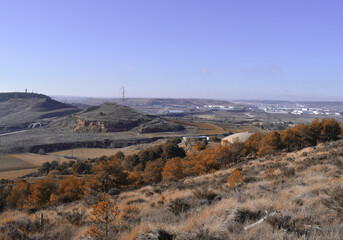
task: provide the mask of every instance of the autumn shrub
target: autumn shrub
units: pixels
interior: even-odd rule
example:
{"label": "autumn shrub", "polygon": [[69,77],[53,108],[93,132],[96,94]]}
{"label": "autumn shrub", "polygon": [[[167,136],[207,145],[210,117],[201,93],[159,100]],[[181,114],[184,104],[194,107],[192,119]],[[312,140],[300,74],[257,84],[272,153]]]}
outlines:
{"label": "autumn shrub", "polygon": [[93,166],[92,171],[96,174],[93,177],[92,182],[90,186],[97,191],[102,192],[107,192],[112,188],[124,189],[127,184],[127,178],[128,174],[124,169],[121,164],[121,161],[117,159],[113,159],[115,160],[111,160],[103,161]]}
{"label": "autumn shrub", "polygon": [[57,192],[57,197],[59,201],[60,202],[64,203],[69,202],[73,202],[73,201],[82,199],[84,196],[86,191],[86,187],[87,187],[84,180],[73,177],[69,177],[64,179],[59,183],[59,186]]}
{"label": "autumn shrub", "polygon": [[90,218],[91,224],[90,231],[89,229],[88,234],[94,239],[116,239],[119,233],[130,228],[135,223],[139,222],[138,215],[141,211],[135,206],[128,206],[121,209],[115,204],[115,202],[111,201],[106,194],[102,194],[102,198],[98,203],[93,205]]}
{"label": "autumn shrub", "polygon": [[255,154],[258,152],[262,145],[262,141],[265,136],[266,135],[260,132],[256,132],[251,135],[250,136],[244,143],[244,144],[247,154]]}
{"label": "autumn shrub", "polygon": [[143,179],[142,174],[143,176],[143,174],[138,165],[137,168],[135,167],[133,172],[129,172],[127,176],[127,182],[131,187],[136,188],[137,188],[144,184]]}
{"label": "autumn shrub", "polygon": [[91,172],[92,167],[91,163],[90,163],[87,161],[84,161],[76,163],[72,166],[72,173],[77,175],[80,174],[90,174]]}
{"label": "autumn shrub", "polygon": [[138,155],[137,154],[134,154],[126,156],[123,160],[123,165],[126,170],[133,171],[135,166],[136,166],[140,163],[140,159]]}
{"label": "autumn shrub", "polygon": [[28,182],[24,181],[12,188],[6,199],[7,205],[8,208],[13,209],[23,209],[24,206],[28,196],[29,196],[31,192],[30,189],[30,185]]}
{"label": "autumn shrub", "polygon": [[92,224],[88,233],[93,239],[98,240],[111,239],[115,239],[118,233],[118,227],[117,227],[119,215],[119,209],[117,205],[113,202],[109,200],[106,194],[102,194],[102,200],[96,204],[92,206],[92,208],[90,220]]}
{"label": "autumn shrub", "polygon": [[30,186],[30,191],[31,191],[30,195],[26,198],[24,206],[24,208],[32,208],[41,209],[45,207],[50,204],[50,199],[51,195],[56,193],[58,185],[57,185],[56,181],[48,179],[42,179],[44,180],[39,180],[34,183]]}
{"label": "autumn shrub", "polygon": [[162,179],[162,173],[163,163],[162,158],[161,160],[151,161],[147,163],[146,167],[142,176],[143,180],[144,183],[147,184],[157,183],[161,181]]}
{"label": "autumn shrub", "polygon": [[162,175],[163,179],[168,179],[176,181],[179,180],[184,177],[182,161],[182,159],[178,157],[174,158],[168,159],[166,163],[163,168]]}
{"label": "autumn shrub", "polygon": [[229,176],[227,181],[228,181],[230,187],[235,188],[235,187],[239,186],[245,182],[245,178],[241,172],[240,170],[236,169],[231,176]]}
{"label": "autumn shrub", "polygon": [[217,160],[216,156],[216,152],[214,148],[207,148],[206,150],[202,151],[197,155],[195,157],[195,163],[193,168],[195,172],[199,175],[210,173],[220,168],[220,164]]}

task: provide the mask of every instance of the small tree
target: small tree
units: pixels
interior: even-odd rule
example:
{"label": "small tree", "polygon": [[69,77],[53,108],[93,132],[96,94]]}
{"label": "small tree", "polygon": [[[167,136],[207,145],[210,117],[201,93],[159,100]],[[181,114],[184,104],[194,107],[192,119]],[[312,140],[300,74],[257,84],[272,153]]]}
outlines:
{"label": "small tree", "polygon": [[127,177],[128,175],[121,165],[121,164],[120,160],[116,159],[112,160],[108,160],[107,162],[102,162],[98,164],[93,166],[93,170],[96,174],[94,177],[94,182],[93,186],[97,191],[104,192],[108,192],[109,189],[113,188],[117,188],[122,189],[127,183]]}
{"label": "small tree", "polygon": [[324,141],[333,141],[338,139],[338,137],[342,132],[339,122],[332,118],[331,119],[324,118],[321,122],[322,129],[321,130],[321,140]]}
{"label": "small tree", "polygon": [[148,162],[144,171],[143,178],[144,183],[148,184],[157,183],[161,181],[162,179],[162,169],[163,163],[161,159],[160,160],[152,161]]}
{"label": "small tree", "polygon": [[284,131],[281,134],[281,138],[282,142],[286,147],[288,152],[292,150],[294,145],[295,135],[293,131],[291,130],[293,129],[288,129]]}
{"label": "small tree", "polygon": [[13,209],[17,209],[15,208],[21,209],[23,208],[27,197],[30,195],[30,185],[28,182],[24,181],[14,187],[9,193],[6,199],[7,204],[8,208]]}
{"label": "small tree", "polygon": [[107,195],[103,193],[101,201],[96,204],[92,206],[91,216],[90,219],[93,222],[88,233],[90,236],[96,240],[101,240],[106,239],[104,240],[112,239],[117,234],[118,230],[116,226],[116,222],[118,221],[119,215],[119,209],[117,205],[113,202],[109,200]]}
{"label": "small tree", "polygon": [[181,179],[184,175],[183,174],[183,168],[181,160],[181,158],[172,158],[168,160],[163,168],[162,175],[163,179],[169,179],[176,180],[176,181]]}
{"label": "small tree", "polygon": [[232,188],[233,188],[237,189],[235,188],[237,187],[245,182],[245,179],[243,175],[240,170],[236,169],[232,175],[233,176],[229,176],[228,179],[229,186]]}
{"label": "small tree", "polygon": [[55,181],[49,180],[44,180],[46,179],[37,181],[30,186],[31,193],[26,199],[25,205],[24,208],[35,207],[33,208],[41,209],[43,208],[50,203],[50,199],[51,195],[55,193],[57,189],[57,185]]}
{"label": "small tree", "polygon": [[85,180],[79,179],[73,177],[69,177],[64,179],[60,182],[59,187],[57,193],[61,202],[71,202],[76,200],[80,200],[84,195],[86,190]]}
{"label": "small tree", "polygon": [[75,175],[80,174],[90,174],[91,172],[92,165],[89,163],[85,161],[81,162],[79,162],[74,164],[72,167],[72,171]]}
{"label": "small tree", "polygon": [[163,152],[161,156],[165,160],[170,158],[177,157],[183,158],[187,155],[186,154],[184,150],[184,149],[179,147],[178,144],[174,143],[171,142],[171,143],[168,142],[162,146]]}
{"label": "small tree", "polygon": [[48,162],[44,162],[38,170],[39,174],[43,175],[44,174],[48,174],[51,169],[52,165]]}

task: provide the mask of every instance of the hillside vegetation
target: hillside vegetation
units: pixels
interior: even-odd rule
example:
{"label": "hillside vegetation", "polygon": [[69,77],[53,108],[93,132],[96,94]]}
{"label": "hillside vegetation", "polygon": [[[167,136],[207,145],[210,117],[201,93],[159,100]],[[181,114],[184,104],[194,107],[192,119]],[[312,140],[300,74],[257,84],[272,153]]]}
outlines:
{"label": "hillside vegetation", "polygon": [[41,178],[12,181],[3,180],[0,195],[0,206],[4,211],[1,216],[0,229],[3,238],[11,239],[15,236],[20,239],[187,239],[211,239],[215,240],[228,239],[340,239],[343,233],[343,141],[339,140],[342,131],[338,122],[332,119],[325,119],[321,121],[315,119],[310,125],[298,125],[291,129],[265,134],[256,133],[243,143],[236,142],[214,148],[204,143],[199,145],[199,153],[186,153],[178,144],[177,138],[141,151],[136,154],[126,155],[120,152],[113,156],[77,162],[53,163],[44,163],[39,170]]}

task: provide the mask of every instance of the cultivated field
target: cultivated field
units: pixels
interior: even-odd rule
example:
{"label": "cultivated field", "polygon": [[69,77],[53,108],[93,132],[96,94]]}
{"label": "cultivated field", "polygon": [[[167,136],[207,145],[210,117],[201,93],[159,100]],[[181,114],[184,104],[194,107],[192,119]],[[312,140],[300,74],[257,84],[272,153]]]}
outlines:
{"label": "cultivated field", "polygon": [[166,141],[165,139],[161,139],[152,143],[135,145],[122,148],[105,149],[101,148],[79,148],[70,150],[60,151],[49,153],[49,156],[56,156],[61,157],[72,158],[80,160],[84,160],[88,159],[97,158],[103,156],[109,156],[114,155],[118,152],[120,151],[127,155],[138,153],[140,151],[152,146],[162,144]]}
{"label": "cultivated field", "polygon": [[0,155],[0,179],[10,179],[18,177],[34,172],[45,162],[50,162],[55,160],[59,162],[68,161],[70,160],[63,157],[36,154],[28,153],[24,154],[8,154]]}

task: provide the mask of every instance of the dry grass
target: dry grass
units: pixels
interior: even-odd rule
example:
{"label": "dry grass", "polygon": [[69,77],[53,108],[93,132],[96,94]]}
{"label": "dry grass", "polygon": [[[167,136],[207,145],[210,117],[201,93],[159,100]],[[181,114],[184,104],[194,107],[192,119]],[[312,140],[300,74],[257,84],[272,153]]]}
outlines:
{"label": "dry grass", "polygon": [[[272,157],[266,157],[239,164],[228,169],[201,176],[184,179],[178,182],[166,182],[156,185],[144,187],[134,191],[123,192],[112,198],[120,208],[130,205],[136,206],[140,211],[136,222],[120,233],[119,239],[160,239],[195,240],[258,239],[340,239],[343,234],[343,220],[339,212],[343,203],[337,196],[341,196],[337,186],[343,186],[343,176],[340,165],[337,161],[342,162],[339,154],[341,150],[336,146],[329,147],[323,145],[293,153]],[[88,215],[90,207],[80,202],[45,210],[45,215],[51,218],[51,222],[60,227],[66,226],[71,223],[55,212],[70,212],[72,208],[84,209]],[[227,179],[238,166],[245,178],[245,183],[237,187],[233,188],[228,185]],[[86,218],[86,223],[80,226],[72,225],[75,232],[72,239],[82,239],[89,226]],[[269,213],[278,211],[277,215],[267,218],[264,222],[246,230],[244,228],[254,223]],[[14,212],[8,212],[0,215],[0,219],[18,219],[22,213]],[[265,177],[270,169],[273,170],[271,176]],[[210,201],[206,198],[211,194],[215,197]],[[343,146],[342,140],[338,145]],[[303,152],[308,153],[304,157]],[[323,153],[326,157],[322,158]]]}
{"label": "dry grass", "polygon": [[24,176],[31,173],[35,172],[39,169],[37,168],[29,168],[31,169],[16,170],[1,172],[0,173],[0,179],[14,179],[18,177]]}

